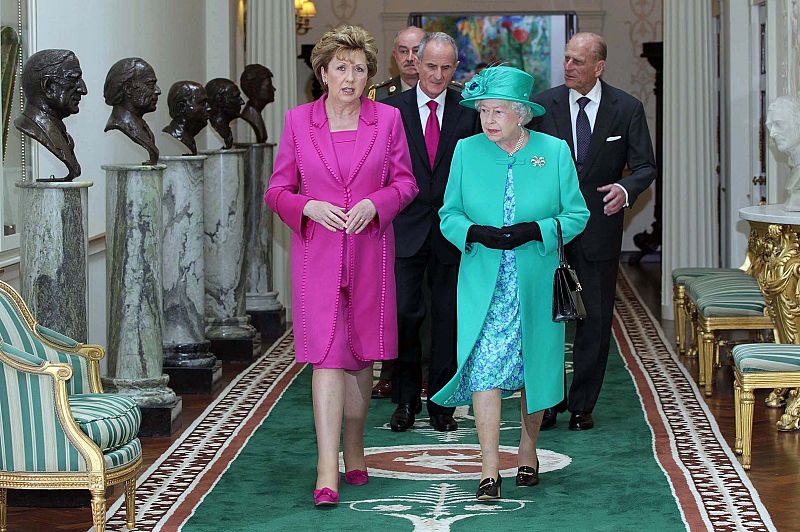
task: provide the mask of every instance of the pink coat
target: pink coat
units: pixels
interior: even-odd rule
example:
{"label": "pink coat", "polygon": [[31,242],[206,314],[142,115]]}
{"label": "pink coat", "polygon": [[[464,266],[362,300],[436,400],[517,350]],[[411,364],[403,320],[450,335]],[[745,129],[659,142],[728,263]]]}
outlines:
{"label": "pink coat", "polygon": [[[401,117],[397,109],[362,97],[360,114],[350,175],[340,176],[322,96],[318,101],[299,106],[286,112],[285,125],[265,199],[266,203],[292,230],[291,256],[293,291],[293,313],[296,355],[299,362],[321,363],[331,348],[342,286],[350,286],[350,303],[344,315],[350,345],[356,355],[365,360],[381,360],[397,358],[397,326],[394,269],[395,247],[392,220],[418,194]],[[377,216],[360,234],[346,235],[343,230],[333,233],[302,214],[305,203],[312,199],[327,201],[347,210],[364,198],[369,198],[376,206]],[[343,252],[347,248],[349,256],[349,281],[342,279]]]}

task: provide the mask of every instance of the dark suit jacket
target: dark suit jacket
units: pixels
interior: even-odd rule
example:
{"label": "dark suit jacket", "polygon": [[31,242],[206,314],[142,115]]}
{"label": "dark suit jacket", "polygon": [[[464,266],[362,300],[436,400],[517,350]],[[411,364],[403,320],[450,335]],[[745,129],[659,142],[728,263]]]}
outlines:
{"label": "dark suit jacket", "polygon": [[[589,151],[582,170],[578,175],[581,189],[590,213],[590,218],[585,230],[571,245],[581,247],[587,260],[607,260],[618,259],[621,249],[624,215],[624,209],[612,216],[606,216],[603,212],[603,198],[605,194],[596,190],[600,186],[616,182],[623,186],[628,192],[629,205],[633,204],[641,192],[645,190],[655,178],[657,170],[649,132],[642,103],[634,97],[602,81],[602,95],[596,118]],[[566,140],[575,158],[569,102],[569,90],[564,84],[536,95],[533,100],[546,108],[546,114],[533,120],[529,126],[536,130]],[[625,177],[621,177],[626,164],[631,173]]]}
{"label": "dark suit jacket", "polygon": [[456,142],[480,131],[478,112],[459,105],[461,94],[453,89],[447,89],[439,143],[435,162],[432,170],[429,162],[418,109],[416,90],[408,90],[382,101],[400,110],[409,147],[413,171],[420,192],[415,200],[394,219],[396,257],[411,257],[419,251],[430,233],[432,248],[442,262],[450,264],[459,263],[461,252],[443,237],[440,231],[438,210],[441,208]]}

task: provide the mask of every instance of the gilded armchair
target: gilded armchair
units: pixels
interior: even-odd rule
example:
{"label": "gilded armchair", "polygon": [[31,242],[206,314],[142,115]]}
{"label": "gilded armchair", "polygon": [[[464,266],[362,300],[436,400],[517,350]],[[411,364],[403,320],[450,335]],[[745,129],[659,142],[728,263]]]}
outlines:
{"label": "gilded armchair", "polygon": [[0,281],[0,442],[0,532],[7,532],[7,489],[88,489],[91,493],[91,507],[95,531],[105,531],[105,490],[109,486],[125,482],[127,526],[133,529],[135,518],[134,497],[136,480],[142,461],[141,445],[137,435],[141,419],[140,410],[131,398],[102,393],[98,363],[104,355],[102,347],[82,344],[38,325],[20,297],[9,285]]}

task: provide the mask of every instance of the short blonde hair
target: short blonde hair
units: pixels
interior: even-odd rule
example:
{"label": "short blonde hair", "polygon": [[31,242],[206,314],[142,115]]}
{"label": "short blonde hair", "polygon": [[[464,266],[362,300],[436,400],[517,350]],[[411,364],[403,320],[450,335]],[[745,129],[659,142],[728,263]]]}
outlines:
{"label": "short blonde hair", "polygon": [[366,55],[368,78],[372,78],[377,73],[377,48],[375,39],[367,30],[360,26],[354,25],[341,25],[325,33],[315,45],[311,54],[312,69],[317,79],[322,83],[321,69],[329,64],[339,53],[361,51]]}

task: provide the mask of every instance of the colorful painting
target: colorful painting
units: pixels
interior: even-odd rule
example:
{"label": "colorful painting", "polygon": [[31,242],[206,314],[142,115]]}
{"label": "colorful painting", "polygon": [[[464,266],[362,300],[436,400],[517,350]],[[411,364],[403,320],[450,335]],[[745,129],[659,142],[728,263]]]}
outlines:
{"label": "colorful painting", "polygon": [[[503,64],[517,67],[531,74],[534,78],[534,94],[551,87],[551,20],[554,15],[423,15],[417,19],[422,28],[429,32],[438,31],[452,35],[456,41],[459,51],[459,64],[454,79],[462,82],[469,79],[474,75],[476,66],[483,62],[489,65]],[[565,15],[557,15],[561,18]]]}

